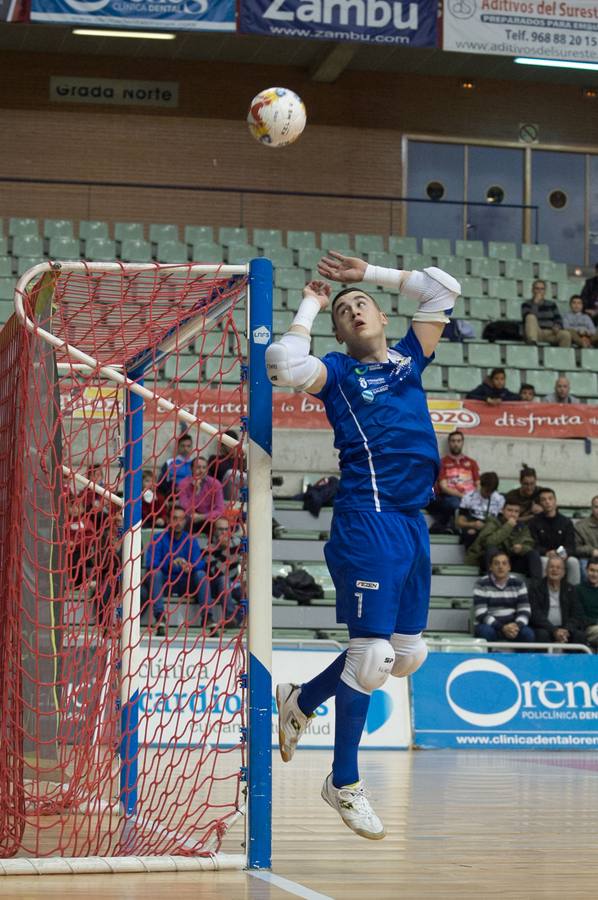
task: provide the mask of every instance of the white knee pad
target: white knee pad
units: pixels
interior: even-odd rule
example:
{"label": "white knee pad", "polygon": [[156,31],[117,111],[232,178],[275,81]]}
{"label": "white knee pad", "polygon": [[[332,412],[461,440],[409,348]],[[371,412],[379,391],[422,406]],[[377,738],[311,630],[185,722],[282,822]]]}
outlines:
{"label": "white knee pad", "polygon": [[405,635],[394,633],[390,637],[390,642],[394,650],[395,658],[391,673],[394,677],[403,677],[413,673],[422,666],[426,659],[428,654],[428,648],[422,637],[421,633],[414,635]]}
{"label": "white knee pad", "polygon": [[341,678],[347,685],[360,692],[369,694],[382,686],[390,675],[395,658],[395,652],[389,641],[379,638],[353,638],[349,642],[345,663]]}

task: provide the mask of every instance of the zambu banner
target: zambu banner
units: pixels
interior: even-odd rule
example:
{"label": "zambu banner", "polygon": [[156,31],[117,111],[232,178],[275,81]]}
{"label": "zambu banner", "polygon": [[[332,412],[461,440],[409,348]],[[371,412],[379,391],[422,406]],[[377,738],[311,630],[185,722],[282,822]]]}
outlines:
{"label": "zambu banner", "polygon": [[31,0],[31,21],[38,22],[86,25],[92,27],[96,26],[158,28],[171,30],[226,31],[235,31],[235,0]]}
{"label": "zambu banner", "polygon": [[315,38],[338,41],[342,40],[404,46],[431,47],[436,45],[437,0],[324,0],[240,0],[239,27],[240,32],[306,38]]}
{"label": "zambu banner", "polygon": [[474,657],[450,653],[431,653],[422,668],[412,676],[412,698],[415,746],[422,748],[504,749],[598,749],[598,672],[593,655],[577,654],[556,655],[542,654],[479,654]]}
{"label": "zambu banner", "polygon": [[598,62],[598,4],[594,0],[487,0],[445,0],[443,19],[443,46],[445,50],[467,53],[489,54],[578,61]]}
{"label": "zambu banner", "polygon": [[[203,653],[188,653],[185,658],[185,671],[182,670],[180,649],[175,642],[163,646],[142,664],[141,677],[144,682],[156,686],[140,695],[140,739],[142,743],[166,745],[176,732],[186,734],[190,745],[216,741],[222,746],[236,745],[239,741],[239,722],[235,719],[229,724],[216,723],[213,734],[209,733],[206,712],[208,702],[217,706],[226,721],[241,709],[242,695],[235,677],[236,666],[231,664],[233,651],[213,652],[207,645]],[[406,679],[389,678],[383,689],[373,692],[361,746],[365,748],[407,749],[411,742],[409,700]],[[309,679],[330,664],[340,651],[336,650],[275,650],[273,654],[273,690],[277,682],[302,682]],[[334,701],[320,705],[301,743],[304,748],[332,748],[334,740]],[[275,701],[272,697],[272,744],[278,747],[278,737]]]}

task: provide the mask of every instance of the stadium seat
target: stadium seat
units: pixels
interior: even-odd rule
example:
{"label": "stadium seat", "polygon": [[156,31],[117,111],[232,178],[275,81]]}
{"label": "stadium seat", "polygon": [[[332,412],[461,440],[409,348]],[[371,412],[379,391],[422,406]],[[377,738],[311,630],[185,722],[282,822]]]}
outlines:
{"label": "stadium seat", "polygon": [[85,258],[91,261],[107,261],[114,260],[116,256],[116,248],[115,241],[101,237],[89,237],[85,243]]}
{"label": "stadium seat", "polygon": [[201,225],[187,225],[184,230],[184,240],[186,244],[193,245],[199,243],[212,243],[214,239],[213,229],[211,226]]}
{"label": "stadium seat", "polygon": [[410,255],[406,254],[401,257],[401,268],[407,270],[421,270],[432,265],[432,260],[430,257],[419,254]]}
{"label": "stadium seat", "polygon": [[195,262],[204,263],[222,263],[224,260],[224,251],[220,244],[213,242],[202,241],[192,244],[192,258]]}
{"label": "stadium seat", "polygon": [[517,244],[510,242],[506,242],[488,241],[488,257],[504,260],[517,258]]}
{"label": "stadium seat", "polygon": [[533,385],[535,389],[536,395],[542,398],[546,395],[554,392],[554,386],[556,378],[556,373],[546,369],[535,369],[527,368],[525,381]]}
{"label": "stadium seat", "polygon": [[79,222],[79,238],[86,241],[92,238],[109,239],[109,230],[108,223],[100,220],[83,220]]}
{"label": "stadium seat", "polygon": [[73,220],[63,219],[46,219],[44,222],[44,229],[43,233],[46,238],[60,237],[73,238],[75,237]]}
{"label": "stadium seat", "polygon": [[538,262],[547,261],[551,258],[548,244],[532,244],[522,243],[521,248],[521,258],[524,260],[529,260],[533,262]]}
{"label": "stadium seat", "polygon": [[150,242],[157,244],[168,242],[177,242],[179,239],[179,229],[177,224],[151,224],[149,230],[149,238]]}
{"label": "stadium seat", "polygon": [[376,291],[371,293],[380,309],[389,316],[393,314],[395,306],[394,301],[397,297],[385,292]]}
{"label": "stadium seat", "polygon": [[13,314],[15,310],[14,303],[12,300],[6,299],[0,299],[0,323],[5,323]]}
{"label": "stadium seat", "polygon": [[257,257],[258,253],[257,247],[244,243],[232,243],[228,245],[227,260],[229,264],[244,264]]}
{"label": "stadium seat", "polygon": [[0,280],[0,300],[13,300],[14,296],[16,280],[11,277],[2,277]]}
{"label": "stadium seat", "polygon": [[538,347],[531,345],[522,344],[508,344],[506,347],[506,363],[507,367],[527,369],[535,369],[539,367],[538,351]]}
{"label": "stadium seat", "polygon": [[188,251],[187,244],[177,240],[160,240],[157,244],[157,250],[156,257],[158,261],[178,264],[182,264],[188,262]]}
{"label": "stadium seat", "polygon": [[287,308],[286,299],[286,291],[279,288],[275,287],[273,293],[273,310],[283,310]]}
{"label": "stadium seat", "polygon": [[264,256],[271,260],[273,266],[289,267],[293,267],[293,250],[286,247],[274,245],[261,247]]}
{"label": "stadium seat", "polygon": [[491,368],[502,366],[501,353],[501,345],[490,343],[477,343],[471,342],[467,344],[468,350],[468,365],[484,368]]}
{"label": "stadium seat", "polygon": [[388,239],[388,251],[401,257],[408,255],[412,256],[418,253],[417,239],[414,237],[406,237],[391,235]]}
{"label": "stadium seat", "polygon": [[[169,382],[173,380],[198,384],[199,372],[196,355],[180,355],[169,355],[165,361],[164,370],[164,376]],[[220,360],[213,359],[212,362],[220,365]]]}
{"label": "stadium seat", "polygon": [[221,245],[227,246],[230,244],[248,243],[248,232],[246,227],[220,227],[218,234],[218,239]]}
{"label": "stadium seat", "polygon": [[489,296],[507,300],[513,300],[518,298],[517,284],[515,280],[511,280],[503,278],[488,278],[488,292]]}
{"label": "stadium seat", "polygon": [[397,268],[397,257],[396,255],[386,251],[379,251],[377,250],[368,252],[368,263],[372,265],[381,266],[389,268]]}
{"label": "stadium seat", "polygon": [[7,238],[2,236],[0,236],[0,255],[5,256],[8,254],[8,245]]}
{"label": "stadium seat", "polygon": [[433,392],[436,391],[443,391],[444,389],[442,381],[442,371],[440,365],[430,365],[424,371],[422,377],[422,383],[425,390]]}
{"label": "stadium seat", "polygon": [[[391,335],[396,335],[395,342],[406,334],[411,323],[407,317],[403,315],[399,315],[397,316],[393,316],[388,326],[387,333]],[[392,339],[388,338],[389,342]]]}
{"label": "stadium seat", "polygon": [[[281,229],[271,229],[253,228],[253,244],[260,248],[281,247],[283,244],[283,235]],[[268,256],[270,254],[266,253],[264,255]]]}
{"label": "stadium seat", "polygon": [[478,278],[469,276],[465,276],[460,279],[462,295],[465,297],[480,297],[484,292],[481,278]]}
{"label": "stadium seat", "polygon": [[0,278],[12,278],[12,259],[7,257],[0,257]]}
{"label": "stadium seat", "polygon": [[462,257],[450,255],[448,256],[437,256],[437,266],[449,273],[454,277],[458,279],[466,276],[466,260]]}
{"label": "stadium seat", "polygon": [[227,358],[223,360],[219,358],[207,358],[205,365],[205,378],[207,382],[214,380],[215,384],[221,383],[230,384],[240,384],[240,365],[238,359],[232,358]]}
{"label": "stadium seat", "polygon": [[22,256],[18,259],[17,272],[17,276],[19,277],[34,266],[38,265],[44,260],[37,256],[31,257]]}
{"label": "stadium seat", "polygon": [[515,393],[519,392],[522,380],[522,373],[517,369],[506,369],[506,376],[505,385],[507,389]]}
{"label": "stadium seat", "polygon": [[469,313],[471,317],[484,321],[497,321],[500,317],[500,300],[490,296],[488,297],[469,297]]}
{"label": "stadium seat", "polygon": [[448,369],[448,386],[450,390],[460,393],[466,393],[472,390],[482,382],[482,375],[480,369],[475,367],[461,367],[455,366]]}
{"label": "stadium seat", "polygon": [[485,256],[484,244],[483,241],[475,240],[470,241],[466,240],[455,240],[455,255],[464,257],[469,259],[473,259]]}
{"label": "stadium seat", "polygon": [[557,294],[558,300],[568,304],[571,296],[575,294],[580,294],[584,284],[584,279],[566,279],[568,280],[557,281]]}
{"label": "stadium seat", "polygon": [[141,239],[125,238],[122,241],[121,252],[120,256],[123,261],[132,262],[152,262],[152,246],[150,242]]}
{"label": "stadium seat", "polygon": [[287,310],[283,311],[277,311],[273,313],[273,331],[276,336],[282,335],[288,331],[293,319],[294,314],[292,310]]}
{"label": "stadium seat", "polygon": [[486,257],[481,258],[472,258],[470,264],[472,276],[487,278],[500,276],[500,265],[499,260]]}
{"label": "stadium seat", "polygon": [[287,235],[286,246],[296,250],[307,249],[312,249],[316,247],[315,232],[311,231],[287,231]]}
{"label": "stadium seat", "polygon": [[306,283],[306,279],[304,271],[298,268],[277,268],[275,271],[275,286],[288,289],[302,289]]}
{"label": "stadium seat", "polygon": [[16,218],[14,217],[9,219],[8,234],[14,238],[15,237],[25,235],[32,235],[37,237],[39,235],[38,228],[38,223],[36,219],[30,218]]}
{"label": "stadium seat", "polygon": [[144,227],[142,223],[130,223],[132,222],[122,223],[123,222],[114,224],[114,237],[116,241],[124,242],[126,240],[144,240]]}
{"label": "stadium seat", "polygon": [[315,248],[302,248],[298,250],[298,266],[310,272],[315,271],[317,264],[322,256],[322,250]]}
{"label": "stadium seat", "polygon": [[463,344],[456,342],[446,342],[442,341],[438,345],[435,352],[435,363],[438,365],[452,366],[453,365],[465,365],[463,354]]}
{"label": "stadium seat", "polygon": [[49,257],[58,260],[78,260],[80,256],[80,243],[77,238],[67,236],[57,235],[51,237],[49,241]]}
{"label": "stadium seat", "polygon": [[574,370],[576,367],[575,348],[545,346],[543,350],[543,364],[545,368],[563,372],[570,370]]}
{"label": "stadium seat", "polygon": [[[194,341],[194,349],[196,354],[206,358],[211,354],[218,358],[226,353],[227,344],[225,335],[218,329],[205,332],[198,335]],[[194,360],[193,356],[188,363],[189,366]]]}
{"label": "stadium seat", "polygon": [[567,372],[570,382],[570,390],[573,395],[580,397],[596,398],[597,393],[596,374],[593,372],[576,372]]}
{"label": "stadium seat", "polygon": [[450,239],[432,238],[422,238],[422,254],[436,258],[440,256],[449,256],[452,252]]}
{"label": "stadium seat", "polygon": [[583,348],[581,351],[581,365],[582,369],[587,371],[598,372],[598,349],[591,348]]}
{"label": "stadium seat", "polygon": [[333,331],[330,313],[327,311],[318,315],[312,327],[312,334],[314,335],[327,337],[329,341],[333,341]]}
{"label": "stadium seat", "polygon": [[530,260],[518,259],[507,259],[505,262],[505,277],[518,280],[531,279],[534,277],[534,264]]}
{"label": "stadium seat", "polygon": [[412,298],[408,298],[401,295],[401,296],[398,302],[399,304],[399,310],[401,314],[410,318],[414,315],[418,308],[418,303],[417,299]]}
{"label": "stadium seat", "polygon": [[384,241],[382,235],[370,234],[355,234],[354,244],[356,252],[360,255],[367,254],[369,260],[371,252],[384,252]]}
{"label": "stadium seat", "polygon": [[349,235],[346,233],[328,232],[322,232],[320,238],[320,243],[319,245],[323,251],[333,250],[337,250],[341,252],[351,251],[351,241]]}
{"label": "stadium seat", "polygon": [[510,299],[506,299],[505,310],[505,315],[508,320],[522,321],[521,310],[523,300],[520,298],[512,298]]}
{"label": "stadium seat", "polygon": [[14,256],[38,257],[43,258],[43,239],[36,234],[17,234],[13,239],[13,246],[12,251]]}
{"label": "stadium seat", "polygon": [[474,337],[466,340],[474,340],[478,341],[482,339],[483,330],[485,323],[479,320],[471,318],[467,318],[467,323],[472,329],[474,333]]}
{"label": "stadium seat", "polygon": [[551,281],[567,281],[568,279],[567,267],[565,263],[560,263],[549,261],[545,261],[538,264],[538,277],[544,280]]}

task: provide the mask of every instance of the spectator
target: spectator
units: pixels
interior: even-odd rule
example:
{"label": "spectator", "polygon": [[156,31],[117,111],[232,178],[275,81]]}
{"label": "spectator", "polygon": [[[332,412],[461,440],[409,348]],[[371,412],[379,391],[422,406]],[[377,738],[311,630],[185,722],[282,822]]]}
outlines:
{"label": "spectator", "polygon": [[530,530],[534,538],[536,550],[541,554],[544,570],[550,559],[560,558],[566,562],[567,577],[570,584],[577,585],[580,581],[580,568],[578,559],[575,557],[576,547],[575,531],[571,520],[558,512],[556,493],[551,488],[543,488],[539,495],[539,503],[543,511],[530,520]]}
{"label": "spectator", "polygon": [[531,618],[530,623],[535,633],[535,640],[540,643],[585,643],[585,623],[583,609],[576,590],[565,578],[565,563],[560,557],[554,556],[549,559],[545,578],[533,585],[530,589]]}
{"label": "spectator", "polygon": [[466,394],[466,398],[484,401],[490,405],[498,405],[504,401],[519,401],[519,395],[508,390],[505,385],[506,379],[506,374],[503,368],[497,367],[491,371],[488,379]]}
{"label": "spectator", "polygon": [[[244,461],[241,444],[235,449],[221,443],[217,454],[213,454],[209,457],[207,474],[217,479],[222,485],[224,499],[232,499],[235,495],[239,486],[244,484],[243,466]],[[232,428],[223,433],[235,440],[239,440],[238,433]]]}
{"label": "spectator", "polygon": [[146,549],[146,579],[149,584],[149,596],[155,618],[158,623],[158,634],[163,636],[164,599],[175,595],[181,597],[188,596],[200,605],[200,614],[207,611],[209,607],[209,590],[206,574],[206,567],[198,541],[185,530],[186,512],[181,506],[175,505],[170,514],[169,527],[155,536]]}
{"label": "spectator", "polygon": [[583,570],[589,565],[589,560],[596,560],[598,563],[598,496],[594,496],[591,501],[591,515],[574,523],[576,535],[576,555],[579,559]]}
{"label": "spectator", "polygon": [[536,344],[540,341],[545,341],[551,344],[566,347],[571,347],[571,334],[563,328],[561,316],[556,303],[545,300],[546,283],[541,280],[535,280],[532,286],[532,300],[523,302],[521,310],[524,327],[525,341],[530,344]]}
{"label": "spectator", "polygon": [[200,456],[193,461],[192,476],[183,480],[180,485],[179,502],[186,512],[189,530],[193,533],[202,532],[213,521],[224,513],[224,503],[222,486],[217,479],[207,474],[208,463],[205,457]]}
{"label": "spectator", "polygon": [[593,277],[587,279],[582,290],[581,295],[584,310],[592,319],[595,322],[598,316],[598,262],[595,266],[595,273]]}
{"label": "spectator", "polygon": [[542,513],[542,508],[539,503],[539,495],[544,488],[537,486],[536,470],[524,464],[519,474],[520,488],[509,491],[506,496],[506,502],[514,502],[519,504],[520,508],[519,523],[527,523],[536,515]]}
{"label": "spectator", "polygon": [[448,435],[448,454],[442,457],[435,492],[436,496],[428,508],[434,519],[434,523],[430,529],[431,533],[440,533],[453,532],[452,521],[464,495],[479,489],[479,467],[475,460],[463,454],[464,436],[461,431],[457,430]]}
{"label": "spectator", "polygon": [[211,541],[208,547],[207,565],[212,601],[222,607],[223,611],[222,617],[213,611],[213,618],[217,620],[223,619],[225,624],[241,625],[244,617],[244,612],[240,602],[242,598],[242,590],[240,580],[240,536],[235,534],[227,518],[221,517],[215,521],[211,536]]}
{"label": "spectator", "polygon": [[499,550],[491,557],[489,574],[478,579],[474,588],[473,598],[475,622],[474,632],[476,637],[481,637],[488,641],[512,641],[532,643],[535,635],[529,625],[530,607],[526,585],[521,577],[511,574],[509,556]]}
{"label": "spectator", "polygon": [[539,402],[539,398],[536,396],[535,387],[528,383],[524,383],[520,385],[519,396],[520,401],[525,402]]}
{"label": "spectator", "polygon": [[570,311],[563,316],[563,327],[570,332],[573,344],[578,346],[587,347],[592,346],[596,330],[594,322],[588,314],[583,312],[583,302],[580,295],[572,295],[569,302]]}
{"label": "spectator", "polygon": [[479,565],[483,572],[487,571],[490,559],[499,551],[508,554],[511,570],[533,579],[542,579],[542,565],[540,556],[534,548],[534,540],[527,525],[519,522],[520,507],[518,503],[506,500],[501,513],[497,516],[488,516],[484,525],[465,555],[465,562],[469,565]]}
{"label": "spectator", "polygon": [[149,470],[144,470],[142,484],[142,520],[144,528],[164,528],[168,517],[168,512],[166,499],[162,493],[158,492],[157,488],[154,483],[154,474]]}
{"label": "spectator", "polygon": [[584,613],[586,628],[586,639],[589,644],[594,650],[598,650],[598,559],[589,559],[587,569],[587,583],[578,585],[576,591]]}
{"label": "spectator", "polygon": [[461,538],[466,548],[471,545],[483,527],[488,515],[498,516],[504,506],[504,497],[497,491],[499,480],[495,472],[484,472],[480,478],[480,489],[469,492],[462,499],[456,517],[456,524],[461,532]]}
{"label": "spectator", "polygon": [[165,495],[178,493],[182,481],[186,478],[190,477],[192,473],[192,462],[191,455],[193,451],[193,441],[190,435],[184,434],[177,440],[177,455],[173,458],[168,458],[162,467],[159,478],[158,485],[160,492]]}
{"label": "spectator", "polygon": [[93,462],[86,468],[85,477],[93,484],[88,485],[80,492],[79,496],[83,502],[85,510],[90,511],[95,510],[100,513],[104,508],[105,501],[100,493],[97,492],[92,485],[105,486],[102,472],[103,466],[101,463]]}
{"label": "spectator", "polygon": [[555,390],[553,394],[549,394],[544,397],[544,401],[550,403],[568,404],[581,402],[578,398],[570,394],[570,383],[568,378],[564,375],[559,375],[555,383]]}

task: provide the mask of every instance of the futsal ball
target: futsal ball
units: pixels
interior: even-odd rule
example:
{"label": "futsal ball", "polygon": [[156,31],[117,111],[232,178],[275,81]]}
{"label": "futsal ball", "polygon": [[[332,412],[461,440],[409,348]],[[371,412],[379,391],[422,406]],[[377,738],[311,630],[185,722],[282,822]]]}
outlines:
{"label": "futsal ball", "polygon": [[285,88],[274,87],[262,91],[255,96],[251,102],[247,119],[251,133],[256,140],[269,147],[278,148],[289,145],[297,139],[304,129],[306,122],[306,111],[303,102],[293,91]]}

